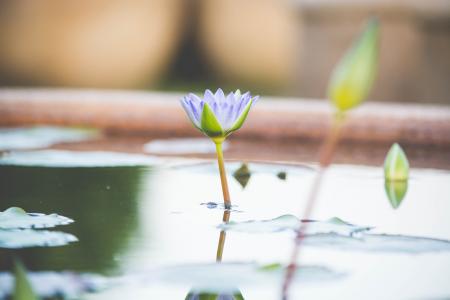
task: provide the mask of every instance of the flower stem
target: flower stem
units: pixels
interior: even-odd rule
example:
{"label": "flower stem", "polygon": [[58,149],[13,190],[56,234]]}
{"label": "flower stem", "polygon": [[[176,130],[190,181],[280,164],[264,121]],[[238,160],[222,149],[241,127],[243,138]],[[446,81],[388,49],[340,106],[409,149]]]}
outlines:
{"label": "flower stem", "polygon": [[225,209],[230,209],[231,207],[230,195],[229,192],[224,163],[224,161],[222,149],[222,141],[217,141],[215,143],[216,145],[216,149],[218,161],[221,183],[223,195]]}
{"label": "flower stem", "polygon": [[[319,169],[313,182],[312,188],[311,188],[301,220],[308,220],[312,214],[321,185],[323,177],[334,156],[340,135],[345,115],[341,113],[337,113],[334,117],[332,126],[328,135],[321,147],[319,155]],[[298,259],[300,252],[300,247],[305,237],[307,229],[308,222],[301,222],[298,229],[294,244],[294,247],[291,256],[290,262],[286,270],[282,288],[282,299],[287,300],[289,289],[296,271],[298,263]]]}

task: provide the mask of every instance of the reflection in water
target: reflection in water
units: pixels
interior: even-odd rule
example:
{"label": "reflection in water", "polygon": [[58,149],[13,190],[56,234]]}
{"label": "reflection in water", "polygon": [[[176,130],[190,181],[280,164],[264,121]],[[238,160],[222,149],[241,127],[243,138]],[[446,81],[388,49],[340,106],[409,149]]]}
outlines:
{"label": "reflection in water", "polygon": [[[186,297],[185,300],[244,300],[241,292],[237,289],[231,293],[229,292],[219,293],[203,292],[201,288],[193,288]],[[217,249],[216,262],[219,263],[222,261],[224,247],[226,239],[226,230],[221,230]],[[223,215],[222,222],[226,224],[229,222],[231,213],[230,210],[225,209]]]}
{"label": "reflection in water", "polygon": [[[63,247],[51,248],[35,248],[19,250],[15,252],[30,269],[38,270],[42,269],[61,270],[69,269],[77,271],[105,272],[112,272],[117,266],[117,258],[119,254],[126,250],[128,242],[131,236],[136,234],[138,224],[137,215],[140,182],[142,175],[151,170],[137,167],[91,168],[53,168],[31,167],[14,167],[0,166],[0,210],[12,206],[20,206],[28,211],[49,213],[56,212],[74,219],[75,223],[63,229],[77,236],[81,242]],[[10,257],[10,250],[0,250],[0,269],[10,269],[12,263],[4,257]]]}
{"label": "reflection in water", "polygon": [[248,167],[248,164],[246,163],[242,163],[242,164],[238,169],[233,172],[233,176],[236,180],[241,186],[244,190],[247,185],[250,179],[251,175],[251,173]]}
{"label": "reflection in water", "polygon": [[[221,262],[222,261],[223,251],[225,243],[226,236],[226,232],[225,230],[221,230],[220,234],[219,239],[217,250],[216,260],[217,262]],[[223,217],[223,223],[227,224],[229,222],[230,216],[230,210],[224,210]]]}
{"label": "reflection in water", "polygon": [[[232,292],[215,293],[209,292],[205,292],[200,288],[193,288],[186,297],[185,300],[245,300],[241,292],[237,289]],[[219,242],[217,246],[217,251],[216,262],[218,263],[222,262],[223,248],[224,250],[226,236],[227,234],[225,230],[220,231]],[[231,213],[227,208],[223,213],[222,221],[226,224],[230,221],[230,217]]]}
{"label": "reflection in water", "polygon": [[394,181],[386,180],[385,183],[385,188],[386,194],[391,205],[393,209],[397,209],[400,205],[404,198],[407,192],[408,186],[408,180]]}

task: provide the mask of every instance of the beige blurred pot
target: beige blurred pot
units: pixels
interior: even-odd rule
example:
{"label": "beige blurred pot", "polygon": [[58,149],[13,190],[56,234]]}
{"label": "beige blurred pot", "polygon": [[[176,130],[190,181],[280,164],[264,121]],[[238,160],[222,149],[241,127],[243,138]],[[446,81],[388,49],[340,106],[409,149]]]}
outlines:
{"label": "beige blurred pot", "polygon": [[1,16],[0,21],[0,68],[4,74],[22,82],[33,82],[39,84],[122,88],[146,86],[156,82],[172,59],[179,39],[184,0],[92,0],[66,1],[44,0],[37,1],[7,0],[0,3]]}
{"label": "beige blurred pot", "polygon": [[295,13],[288,1],[280,0],[200,0],[200,38],[205,54],[215,69],[225,78],[234,83],[242,81],[260,86],[284,87],[292,81],[292,75],[295,69],[299,36],[301,32]]}

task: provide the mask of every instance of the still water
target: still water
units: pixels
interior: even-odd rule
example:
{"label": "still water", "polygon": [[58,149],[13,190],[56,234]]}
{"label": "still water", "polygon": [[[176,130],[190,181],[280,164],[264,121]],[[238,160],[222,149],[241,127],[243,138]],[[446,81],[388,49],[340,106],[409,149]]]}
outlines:
{"label": "still water", "polygon": [[[57,229],[75,235],[80,241],[61,247],[14,250],[30,270],[72,271],[99,274],[117,281],[97,293],[84,295],[82,299],[184,299],[191,289],[207,275],[218,281],[233,277],[216,273],[215,263],[223,212],[221,208],[212,204],[221,202],[220,184],[215,164],[211,161],[186,160],[181,163],[112,167],[88,167],[0,166],[0,211],[12,206],[19,206],[30,212],[56,213],[75,219],[74,223]],[[344,247],[333,240],[327,243],[311,243],[301,250],[300,265],[310,267],[313,276],[306,275],[295,280],[292,299],[440,299],[450,297],[450,251],[416,251],[414,243],[397,251],[384,250],[382,244],[377,251],[369,251],[363,247]],[[401,235],[450,240],[450,171],[412,168],[404,199],[395,205],[388,198],[381,167],[334,165],[327,171],[313,216],[314,220],[326,220],[336,217],[352,224],[374,227],[373,234]],[[235,162],[228,164],[229,185],[234,206],[230,216],[231,221],[269,220],[284,215],[301,215],[316,168],[310,165],[248,164],[250,175],[239,181],[232,175],[242,164]],[[245,299],[279,299],[281,275],[268,278],[260,278],[248,270],[249,265],[287,264],[292,247],[294,232],[287,230],[260,233],[241,231],[227,231],[222,261],[228,272],[236,274],[236,287]],[[0,250],[0,270],[10,270],[12,250]]]}

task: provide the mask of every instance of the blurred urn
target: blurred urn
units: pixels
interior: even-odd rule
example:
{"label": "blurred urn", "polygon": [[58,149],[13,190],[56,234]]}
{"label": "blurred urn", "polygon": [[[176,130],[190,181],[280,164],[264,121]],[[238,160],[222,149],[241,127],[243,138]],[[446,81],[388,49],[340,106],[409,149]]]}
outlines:
{"label": "blurred urn", "polygon": [[298,40],[300,36],[300,28],[295,13],[289,1],[285,0],[200,0],[200,15],[199,24],[201,46],[210,63],[225,80],[231,83],[238,82],[257,86],[261,89],[284,88],[292,84],[298,55]]}
{"label": "blurred urn", "polygon": [[91,0],[69,1],[44,0],[36,1],[14,0],[0,1],[0,71],[7,81],[15,83],[121,88],[136,87],[155,83],[167,67],[174,55],[181,30],[184,0]]}

